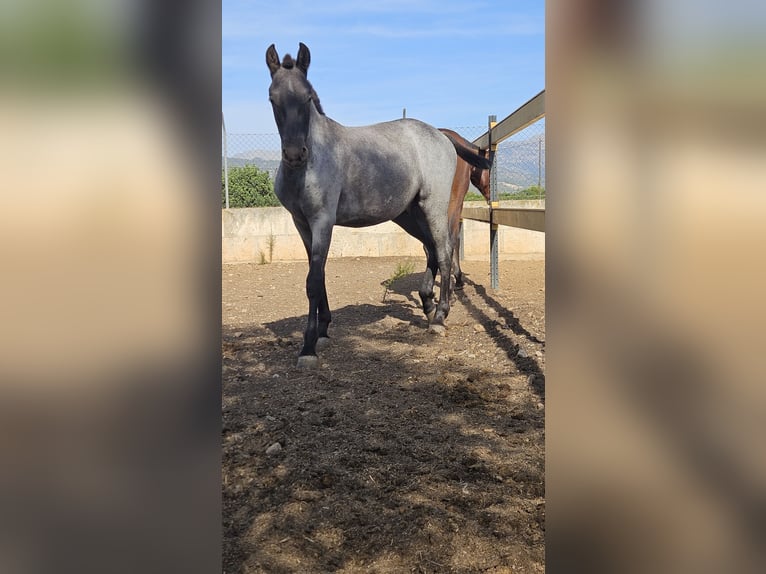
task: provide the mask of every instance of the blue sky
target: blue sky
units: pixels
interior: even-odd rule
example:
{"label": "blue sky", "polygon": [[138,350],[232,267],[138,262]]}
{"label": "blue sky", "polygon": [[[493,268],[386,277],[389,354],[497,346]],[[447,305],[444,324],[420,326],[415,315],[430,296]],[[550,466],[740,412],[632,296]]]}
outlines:
{"label": "blue sky", "polygon": [[400,118],[405,106],[408,114],[438,127],[486,126],[488,114],[496,114],[499,121],[544,88],[544,1],[517,0],[472,1],[434,0],[289,0],[271,1],[223,0],[222,97],[227,130],[232,133],[275,133],[276,127],[267,95],[270,78],[265,62],[265,50],[273,42],[281,58],[286,52],[296,56],[299,41],[309,46],[312,58],[308,74],[327,115],[345,125],[363,125]]}

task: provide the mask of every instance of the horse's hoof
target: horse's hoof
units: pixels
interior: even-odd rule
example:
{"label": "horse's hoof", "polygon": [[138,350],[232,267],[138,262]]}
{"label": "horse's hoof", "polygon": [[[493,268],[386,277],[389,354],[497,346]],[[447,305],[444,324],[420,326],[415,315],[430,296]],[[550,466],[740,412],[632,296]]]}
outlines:
{"label": "horse's hoof", "polygon": [[434,318],[436,313],[436,309],[433,309],[432,311],[425,313],[427,317],[429,323],[431,323],[432,322]]}
{"label": "horse's hoof", "polygon": [[319,337],[317,340],[316,345],[316,349],[317,351],[321,351],[325,349],[330,346],[331,340],[329,337]]}
{"label": "horse's hoof", "polygon": [[456,283],[453,288],[454,290],[459,291],[464,289],[464,284],[462,283]]}
{"label": "horse's hoof", "polygon": [[446,327],[441,324],[430,324],[427,332],[444,337],[446,336]]}
{"label": "horse's hoof", "polygon": [[299,357],[297,363],[297,367],[303,369],[309,369],[314,370],[319,368],[319,361],[317,355],[303,355]]}

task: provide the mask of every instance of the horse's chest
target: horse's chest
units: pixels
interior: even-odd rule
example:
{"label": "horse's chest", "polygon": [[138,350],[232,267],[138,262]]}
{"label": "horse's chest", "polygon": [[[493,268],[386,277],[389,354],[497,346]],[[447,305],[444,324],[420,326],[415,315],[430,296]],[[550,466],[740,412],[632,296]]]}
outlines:
{"label": "horse's chest", "polygon": [[301,213],[307,216],[325,211],[337,201],[331,197],[333,192],[331,187],[320,185],[310,177],[305,177],[300,182],[286,181],[280,181],[275,184],[275,194],[286,209],[294,214]]}

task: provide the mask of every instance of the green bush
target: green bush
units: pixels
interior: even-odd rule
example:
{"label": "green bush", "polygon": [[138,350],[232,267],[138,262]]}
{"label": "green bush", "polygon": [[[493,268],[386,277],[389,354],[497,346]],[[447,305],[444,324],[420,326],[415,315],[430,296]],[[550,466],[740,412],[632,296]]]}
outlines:
{"label": "green bush", "polygon": [[532,185],[532,186],[513,194],[513,199],[545,199],[545,188],[536,185]]}
{"label": "green bush", "polygon": [[468,191],[464,199],[464,201],[484,201],[486,202],[485,198],[480,194],[472,191]]}
{"label": "green bush", "polygon": [[[233,208],[242,207],[256,207],[279,206],[280,202],[274,193],[272,181],[267,171],[261,170],[254,166],[239,167],[229,168],[229,206]],[[225,190],[224,173],[222,169],[222,207],[225,207]]]}

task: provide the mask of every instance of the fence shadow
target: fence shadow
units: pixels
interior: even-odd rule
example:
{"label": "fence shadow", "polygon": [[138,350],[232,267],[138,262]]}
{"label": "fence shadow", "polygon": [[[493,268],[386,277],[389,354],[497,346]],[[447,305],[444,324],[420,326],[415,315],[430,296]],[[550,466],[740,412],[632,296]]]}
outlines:
{"label": "fence shadow", "polygon": [[[485,326],[487,333],[498,348],[504,351],[506,355],[514,364],[518,371],[529,375],[529,385],[543,402],[545,394],[545,376],[535,357],[519,355],[520,347],[508,333],[508,331],[535,344],[544,345],[543,341],[526,329],[512,311],[501,304],[489,294],[484,286],[475,282],[464,274],[464,282],[466,286],[463,290],[453,291],[454,298],[452,304],[461,303],[475,321]],[[391,286],[391,291],[407,298],[411,303],[420,306],[419,298],[414,295],[422,282],[423,273],[416,273],[397,280]],[[488,316],[473,299],[468,289],[472,289],[485,305],[494,311],[501,320],[497,322]],[[438,280],[435,285],[440,289],[440,284]]]}
{"label": "fence shadow", "polygon": [[488,294],[485,287],[466,277],[464,281],[466,285],[471,287],[479,297],[503,319],[505,326],[501,323],[490,319],[472,300],[465,290],[459,291],[458,298],[474,319],[487,326],[487,332],[498,347],[503,350],[519,371],[530,374],[529,383],[534,392],[544,401],[545,395],[545,376],[537,360],[530,356],[525,357],[519,354],[520,346],[504,331],[509,330],[516,335],[521,336],[534,343],[541,344],[545,343],[522,326],[519,320],[511,311],[500,304]]}

